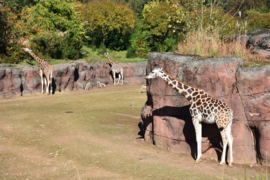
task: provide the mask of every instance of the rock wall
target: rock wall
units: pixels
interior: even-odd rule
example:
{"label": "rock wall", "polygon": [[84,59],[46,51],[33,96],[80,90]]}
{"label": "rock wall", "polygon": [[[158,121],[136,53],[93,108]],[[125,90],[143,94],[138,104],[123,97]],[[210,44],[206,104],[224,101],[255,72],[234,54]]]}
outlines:
{"label": "rock wall", "polygon": [[[84,89],[86,82],[91,81],[92,86],[96,86],[96,81],[100,80],[101,81],[107,84],[112,84],[113,82],[110,66],[108,63],[98,62],[89,64],[83,61],[76,61],[71,63],[53,65],[54,69],[53,76],[54,76],[53,83],[53,91],[69,91],[81,89]],[[41,79],[39,73],[38,67],[33,66],[13,65],[0,65],[0,97],[6,97],[26,95],[33,94],[37,94],[41,93]],[[146,67],[147,62],[142,62],[138,63],[125,63],[118,64],[124,68],[124,83],[133,84],[141,84],[145,83]]]}
{"label": "rock wall", "polygon": [[[151,53],[148,60],[147,69],[147,74],[152,71],[155,67],[163,67],[163,70],[167,72],[181,81],[196,87],[203,89],[214,98],[218,99],[227,103],[233,109],[234,115],[232,128],[232,132],[234,139],[233,145],[234,163],[257,163],[257,156],[263,164],[270,161],[270,80],[270,66],[247,68],[243,68],[243,61],[239,58],[214,58],[203,60],[198,60],[191,56],[185,56],[175,55],[168,53]],[[189,102],[181,95],[164,81],[160,78],[147,80],[147,95],[148,99],[146,105],[143,107],[141,116],[145,131],[144,137],[146,141],[151,142],[158,146],[166,148],[173,152],[190,154],[195,158],[197,149],[195,132],[189,111]],[[217,126],[203,123],[202,130],[203,135],[202,144],[203,158],[207,157],[221,160],[222,143],[220,133],[217,133]]]}

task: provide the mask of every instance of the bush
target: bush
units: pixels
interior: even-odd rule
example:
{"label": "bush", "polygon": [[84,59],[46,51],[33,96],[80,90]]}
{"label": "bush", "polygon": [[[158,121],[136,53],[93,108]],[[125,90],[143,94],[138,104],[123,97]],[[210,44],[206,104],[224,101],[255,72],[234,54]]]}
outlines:
{"label": "bush", "polygon": [[107,50],[106,46],[102,43],[97,50],[97,54],[100,55],[102,55],[107,52]]}
{"label": "bush", "polygon": [[137,56],[135,50],[133,48],[129,47],[127,49],[126,58],[133,58]]}
{"label": "bush", "polygon": [[270,13],[261,13],[255,10],[248,10],[250,11],[246,11],[247,16],[247,20],[249,20],[248,25],[248,30],[250,31],[258,29],[270,29]]}
{"label": "bush", "polygon": [[162,52],[167,52],[174,51],[177,47],[176,43],[179,41],[175,38],[166,38],[164,42],[163,43],[155,42],[155,49],[157,49],[157,51]]}
{"label": "bush", "polygon": [[48,32],[45,33],[41,35],[39,35],[34,36],[34,37],[31,41],[31,49],[35,49],[38,53],[48,58],[59,59],[78,59],[81,55],[81,51],[82,45],[80,41],[77,41],[73,39],[71,35],[62,36],[56,33]]}
{"label": "bush", "polygon": [[132,34],[130,42],[131,42],[131,47],[136,53],[139,57],[143,58],[147,57],[150,51],[149,46],[149,40],[150,36],[149,32],[145,31],[141,32],[142,31],[138,31],[133,34]]}

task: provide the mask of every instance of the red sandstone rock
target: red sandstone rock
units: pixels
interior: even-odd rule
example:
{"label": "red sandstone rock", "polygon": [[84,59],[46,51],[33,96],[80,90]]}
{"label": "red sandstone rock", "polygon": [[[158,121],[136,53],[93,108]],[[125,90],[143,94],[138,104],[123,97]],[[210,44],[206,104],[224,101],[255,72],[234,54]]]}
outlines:
{"label": "red sandstone rock", "polygon": [[18,68],[14,68],[3,66],[1,66],[0,69],[0,97],[7,97],[16,96],[20,96],[22,92],[21,91],[21,87],[22,81],[21,76],[23,76],[23,72],[22,70]]}
{"label": "red sandstone rock", "polygon": [[238,87],[242,100],[245,111],[245,113],[249,127],[251,127],[255,138],[254,142],[258,157],[261,156],[261,161],[265,162],[270,160],[270,116],[270,66],[264,66],[262,67],[254,67],[250,68],[240,69],[237,74]]}
{"label": "red sandstone rock", "polygon": [[[91,85],[95,85],[97,81],[101,81],[107,84],[112,84],[113,80],[110,73],[111,69],[109,63],[98,62],[89,64],[83,61],[76,61],[72,63],[60,64],[54,65],[53,81],[52,83],[54,91],[70,91],[80,89],[84,89],[86,82],[91,81]],[[16,96],[32,94],[37,94],[41,93],[41,79],[39,73],[38,67],[24,66],[19,65],[12,67],[14,68],[3,66],[0,67],[0,97]],[[124,83],[133,84],[144,84],[145,82],[144,76],[146,75],[146,62],[142,62],[140,63],[134,63],[120,64],[124,69]],[[44,92],[46,91],[44,85]]]}
{"label": "red sandstone rock", "polygon": [[[263,162],[265,162],[266,152],[270,149],[269,140],[269,136],[265,127],[269,126],[262,123],[269,119],[270,115],[270,111],[268,105],[270,90],[269,67],[263,68],[252,74],[241,72],[246,70],[242,66],[242,60],[238,58],[214,58],[203,60],[197,60],[190,56],[180,56],[167,53],[151,53],[147,66],[147,74],[156,67],[162,67],[167,72],[178,79],[193,86],[204,89],[208,94],[215,98],[225,102],[233,109],[234,115],[232,130],[234,140],[233,145],[234,163],[256,163],[256,152],[261,155]],[[196,145],[195,131],[191,119],[189,111],[189,102],[175,90],[159,77],[152,80],[148,80],[147,92],[148,96],[147,107],[153,107],[152,113],[143,109],[142,114],[142,121],[149,125],[145,127],[145,139],[150,142],[152,141],[158,146],[166,148],[173,152],[191,154],[195,157]],[[221,154],[217,149],[222,150],[221,145],[221,139],[220,135],[217,131],[216,125],[203,124],[202,130],[203,132],[202,145],[203,157],[211,157],[215,159],[220,159]],[[247,109],[252,109],[251,113],[256,113],[255,109],[260,109],[260,116],[253,115],[253,119],[257,119],[259,123],[256,126],[260,138],[253,134],[255,125],[251,126],[251,123],[247,114]],[[245,96],[243,92],[253,92],[252,100],[248,100],[249,97]],[[147,120],[143,117],[148,114]],[[269,162],[270,158],[266,158]]]}

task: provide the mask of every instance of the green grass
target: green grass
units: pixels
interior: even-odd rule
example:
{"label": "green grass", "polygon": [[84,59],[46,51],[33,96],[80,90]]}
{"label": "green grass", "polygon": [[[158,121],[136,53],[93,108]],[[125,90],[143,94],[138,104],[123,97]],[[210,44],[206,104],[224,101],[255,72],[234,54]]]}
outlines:
{"label": "green grass", "polygon": [[[156,151],[161,151],[160,149],[139,139],[137,134],[139,130],[138,126],[141,109],[146,100],[146,93],[138,93],[139,86],[110,86],[101,90],[96,88],[86,91],[80,91],[68,93],[56,94],[52,96],[39,95],[28,97],[24,97],[17,99],[7,99],[0,103],[0,125],[0,140],[1,144],[0,153],[0,179],[96,179],[169,179],[200,179],[217,179],[210,175],[200,174],[195,171],[179,169],[162,160],[157,163],[154,162],[159,157]],[[68,111],[72,113],[65,113]]]}
{"label": "green grass", "polygon": [[[86,46],[83,46],[82,50],[83,52],[83,57],[77,60],[83,60],[89,63],[100,61],[107,63],[109,63],[109,62],[105,56],[103,54],[101,55],[98,54],[98,49],[96,50],[92,50],[94,49]],[[148,60],[149,59],[143,58],[138,58],[140,57],[134,58],[126,58],[126,55],[127,51],[109,51],[109,57],[116,63],[131,63],[144,62]],[[74,62],[74,60],[60,59],[46,59],[45,57],[45,61],[52,65],[59,64],[67,63],[70,62]],[[29,65],[33,64],[34,66],[38,66],[38,64],[32,57],[31,59],[30,64],[24,61],[19,64],[22,65]]]}
{"label": "green grass", "polygon": [[[109,51],[109,56],[114,62],[119,63],[130,63],[143,62],[148,60],[148,59],[136,57],[137,58],[126,58],[126,54],[127,52],[126,50],[124,51]],[[98,49],[94,50],[95,49],[85,46],[83,46],[83,55],[84,57],[80,60],[85,60],[89,62],[96,61],[102,61],[108,63],[108,61],[106,57],[102,54],[100,54],[98,53]]]}

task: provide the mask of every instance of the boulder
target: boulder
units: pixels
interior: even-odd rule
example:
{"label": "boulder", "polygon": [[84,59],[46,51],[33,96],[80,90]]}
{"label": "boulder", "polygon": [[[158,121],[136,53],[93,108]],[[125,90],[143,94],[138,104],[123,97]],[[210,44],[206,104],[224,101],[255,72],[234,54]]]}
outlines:
{"label": "boulder", "polygon": [[22,81],[21,77],[23,76],[23,72],[21,68],[19,67],[15,67],[14,69],[14,66],[1,65],[0,68],[0,97],[6,97],[17,96],[21,96],[22,92]]}
{"label": "boulder", "polygon": [[[147,69],[147,74],[152,71],[155,67],[163,67],[163,70],[185,83],[205,90],[211,96],[228,104],[232,109],[234,113],[232,132],[234,139],[233,145],[234,163],[253,163],[257,162],[256,155],[261,155],[263,161],[270,160],[270,157],[266,158],[266,154],[268,146],[267,142],[270,142],[267,136],[263,134],[264,138],[262,143],[262,133],[267,131],[266,120],[270,115],[268,104],[270,90],[269,67],[262,67],[253,69],[255,78],[253,79],[245,72],[250,70],[243,68],[243,61],[239,58],[212,58],[204,60],[198,60],[194,57],[190,56],[182,56],[169,53],[151,53],[148,60]],[[164,81],[160,78],[148,80],[147,93],[148,98],[146,104],[142,110],[141,118],[145,128],[145,140],[152,142],[158,146],[166,148],[173,152],[191,154],[195,159],[196,155],[196,141],[195,132],[189,111],[189,102],[181,95]],[[203,123],[202,132],[202,145],[203,157],[210,157],[216,159],[220,159],[222,148],[222,143],[220,135],[215,124],[211,125]],[[256,126],[252,124],[247,115],[248,111],[252,113],[254,119],[259,112],[259,122]],[[246,99],[245,93],[250,91],[250,86],[254,87],[254,96],[258,96],[257,99],[252,98],[252,101]],[[258,135],[254,134],[255,130],[260,136],[257,143]],[[248,105],[252,107],[250,111],[246,108]],[[253,111],[259,107],[260,111]],[[259,153],[255,150],[261,149]]]}
{"label": "boulder", "polygon": [[270,150],[270,99],[270,66],[263,66],[261,67],[254,67],[241,69],[237,72],[236,76],[238,83],[239,94],[240,94],[244,108],[244,111],[247,119],[248,125],[251,128],[254,139],[254,144],[256,151],[257,155],[265,165],[267,160],[269,163],[270,157],[269,158]]}

